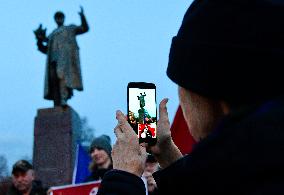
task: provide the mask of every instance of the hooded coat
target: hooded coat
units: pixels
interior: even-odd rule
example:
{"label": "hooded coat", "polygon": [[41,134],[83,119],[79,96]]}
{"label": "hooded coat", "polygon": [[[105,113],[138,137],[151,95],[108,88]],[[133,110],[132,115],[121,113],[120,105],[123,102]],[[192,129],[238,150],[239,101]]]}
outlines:
{"label": "hooded coat", "polygon": [[57,77],[61,80],[63,80],[66,86],[71,89],[76,89],[82,92],[83,88],[81,72],[79,56],[79,48],[76,41],[76,29],[79,28],[75,25],[70,25],[68,26],[62,26],[56,29],[49,35],[48,40],[47,60],[46,67],[46,71],[44,89],[44,98],[52,100],[53,99],[50,80],[50,73],[51,63],[54,62],[56,63],[56,69]]}

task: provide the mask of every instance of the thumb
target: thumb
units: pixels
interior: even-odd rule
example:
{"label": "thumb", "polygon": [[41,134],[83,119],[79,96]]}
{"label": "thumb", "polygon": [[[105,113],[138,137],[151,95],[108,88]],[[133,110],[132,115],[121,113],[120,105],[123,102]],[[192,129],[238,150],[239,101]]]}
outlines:
{"label": "thumb", "polygon": [[166,105],[169,99],[168,98],[164,98],[160,103],[159,108],[159,120],[164,120],[162,121],[168,120],[168,113]]}

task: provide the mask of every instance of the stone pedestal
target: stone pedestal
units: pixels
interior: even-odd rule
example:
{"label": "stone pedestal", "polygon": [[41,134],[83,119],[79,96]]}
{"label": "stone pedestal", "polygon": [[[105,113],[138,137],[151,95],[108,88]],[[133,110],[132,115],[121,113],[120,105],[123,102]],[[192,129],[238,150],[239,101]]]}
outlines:
{"label": "stone pedestal", "polygon": [[72,177],[74,165],[75,156],[75,152],[76,142],[78,137],[78,133],[81,127],[80,116],[70,107],[63,108],[61,107],[54,107],[56,108],[39,109],[35,118],[34,135],[34,143],[33,162],[36,173],[37,178],[41,180],[44,186],[48,187],[68,184],[72,184]]}

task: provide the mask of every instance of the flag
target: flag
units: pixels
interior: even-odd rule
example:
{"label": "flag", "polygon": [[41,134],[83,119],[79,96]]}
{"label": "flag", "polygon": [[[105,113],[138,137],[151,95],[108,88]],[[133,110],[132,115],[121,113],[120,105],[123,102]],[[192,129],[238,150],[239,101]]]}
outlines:
{"label": "flag", "polygon": [[81,144],[77,144],[76,151],[76,155],[75,164],[73,172],[73,179],[72,183],[75,184],[81,183],[85,181],[85,180],[90,174],[90,172],[88,168],[91,161],[91,157],[89,155],[82,146]]}
{"label": "flag", "polygon": [[174,118],[173,122],[171,126],[171,134],[174,142],[177,146],[183,155],[187,154],[191,152],[194,144],[196,143],[189,131],[188,127],[185,120],[183,116],[182,110],[180,106],[181,105],[179,105]]}

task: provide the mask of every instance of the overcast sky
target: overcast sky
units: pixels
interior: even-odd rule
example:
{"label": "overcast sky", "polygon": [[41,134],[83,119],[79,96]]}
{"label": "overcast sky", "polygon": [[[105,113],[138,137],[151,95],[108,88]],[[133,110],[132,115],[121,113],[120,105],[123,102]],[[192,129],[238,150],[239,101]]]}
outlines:
{"label": "overcast sky", "polygon": [[74,91],[74,97],[67,103],[82,117],[87,117],[89,126],[95,129],[95,135],[107,134],[115,141],[113,130],[116,124],[115,111],[120,108],[125,113],[127,109],[127,92],[126,88],[129,81],[135,81],[154,82],[157,87],[157,99],[158,103],[164,96],[170,99],[168,104],[170,119],[172,121],[178,105],[177,86],[166,77],[166,70],[171,38],[176,35],[184,14],[192,1],[188,0],[83,0],[30,0],[26,1],[20,0],[13,0],[9,1],[1,1],[0,12],[1,21],[0,40],[1,69],[0,74],[0,155],[5,155],[8,160],[9,170],[15,161],[25,156],[32,157],[33,143],[34,119],[38,109],[52,107],[54,102],[43,99],[43,91],[46,56],[37,50],[35,37],[33,32],[41,22],[46,29],[48,34],[57,27],[52,17],[57,10],[63,11],[66,17],[65,24],[80,24],[80,18],[78,13],[82,4],[90,28],[90,32],[76,37],[80,48],[80,55],[84,89],[83,92]]}

